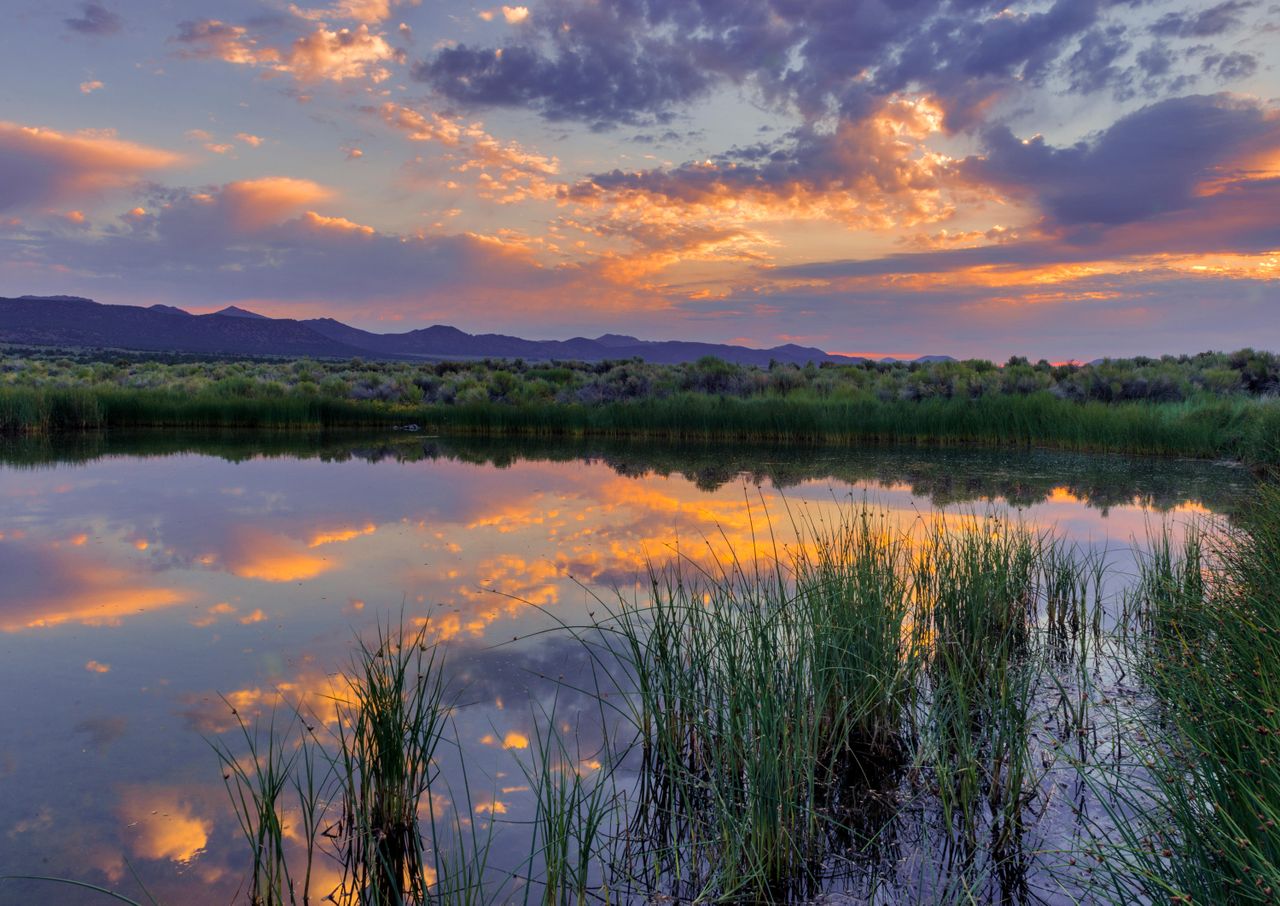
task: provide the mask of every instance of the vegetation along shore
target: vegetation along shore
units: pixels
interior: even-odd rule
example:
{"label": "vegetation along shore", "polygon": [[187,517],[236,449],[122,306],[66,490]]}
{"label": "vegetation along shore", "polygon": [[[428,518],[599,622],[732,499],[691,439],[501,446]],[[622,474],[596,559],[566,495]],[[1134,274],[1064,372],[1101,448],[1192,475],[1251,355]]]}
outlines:
{"label": "vegetation along shore", "polygon": [[719,440],[850,444],[1029,445],[1067,449],[1235,459],[1257,465],[1280,461],[1280,356],[1249,350],[1154,359],[1140,358],[1057,365],[1014,358],[1001,366],[986,361],[744,366],[709,358],[682,365],[651,365],[636,360],[592,363],[493,360],[419,363],[312,360],[195,360],[179,357],[19,349],[0,357],[0,433],[48,434],[120,428],[327,428],[416,424],[431,432],[491,435],[640,436],[675,441]]}

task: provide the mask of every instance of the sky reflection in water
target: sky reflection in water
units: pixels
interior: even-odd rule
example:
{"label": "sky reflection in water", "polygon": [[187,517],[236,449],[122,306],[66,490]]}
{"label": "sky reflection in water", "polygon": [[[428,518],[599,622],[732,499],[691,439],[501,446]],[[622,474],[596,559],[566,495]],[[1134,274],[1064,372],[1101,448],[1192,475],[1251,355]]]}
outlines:
{"label": "sky reflection in water", "polygon": [[[1239,471],[1216,466],[1111,461],[1108,487],[1082,499],[1080,474],[1104,464],[1074,457],[755,451],[649,455],[642,447],[582,460],[563,448],[527,461],[474,442],[407,457],[326,459],[283,457],[230,461],[210,455],[116,456],[34,469],[0,466],[0,671],[4,685],[0,778],[6,806],[0,829],[0,871],[70,876],[131,892],[130,864],[161,903],[229,902],[243,879],[244,850],[207,738],[235,726],[221,695],[246,715],[268,714],[277,697],[304,698],[323,715],[334,674],[349,663],[352,636],[401,611],[446,641],[461,706],[454,715],[469,767],[474,821],[502,820],[498,833],[520,840],[531,801],[516,758],[528,755],[532,693],[546,702],[553,686],[539,679],[585,669],[572,643],[547,630],[558,620],[577,623],[617,586],[630,592],[647,561],[732,549],[741,557],[769,547],[766,512],[780,544],[791,538],[788,510],[827,517],[842,502],[867,496],[907,524],[938,502],[992,495],[1000,508],[1013,496],[1027,519],[1085,544],[1106,545],[1121,576],[1132,562],[1128,544],[1145,535],[1153,498],[1175,515],[1230,507],[1248,483]],[[6,883],[0,903],[77,901],[65,891]],[[785,492],[764,475],[788,474]],[[834,480],[861,473],[880,480]],[[733,474],[747,462],[757,474]]]}

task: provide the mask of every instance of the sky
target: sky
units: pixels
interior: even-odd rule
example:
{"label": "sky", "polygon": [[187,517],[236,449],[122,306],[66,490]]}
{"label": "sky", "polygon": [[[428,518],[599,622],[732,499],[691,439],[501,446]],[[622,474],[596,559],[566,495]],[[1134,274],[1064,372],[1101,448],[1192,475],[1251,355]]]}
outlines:
{"label": "sky", "polygon": [[8,0],[0,33],[0,296],[73,293],[116,304],[173,304],[201,313],[233,304],[276,317],[331,317],[384,333],[446,322],[464,330],[556,339],[609,333],[766,346],[795,342],[839,353],[1078,359],[1280,346],[1280,11],[1276,0],[991,3],[969,0],[537,0],[513,6],[439,0],[233,0],[213,4],[174,0]]}

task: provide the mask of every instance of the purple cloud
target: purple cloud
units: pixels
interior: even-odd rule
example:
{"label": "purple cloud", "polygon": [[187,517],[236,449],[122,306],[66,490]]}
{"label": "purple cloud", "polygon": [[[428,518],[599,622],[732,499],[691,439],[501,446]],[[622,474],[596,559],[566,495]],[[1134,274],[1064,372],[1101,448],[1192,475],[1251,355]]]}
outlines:
{"label": "purple cloud", "polygon": [[1187,208],[1196,196],[1196,188],[1247,146],[1268,139],[1280,142],[1280,127],[1258,102],[1222,95],[1180,97],[1152,104],[1121,118],[1092,142],[1062,148],[1051,146],[1040,137],[1020,141],[1006,126],[994,127],[985,133],[987,154],[966,160],[962,170],[975,180],[1036,201],[1053,225],[1068,227],[1090,224],[1114,225],[1136,221]]}
{"label": "purple cloud", "polygon": [[81,16],[64,19],[65,25],[70,29],[82,34],[102,36],[113,34],[121,30],[123,23],[118,15],[97,2],[86,2],[81,5]]}
{"label": "purple cloud", "polygon": [[722,84],[746,85],[772,103],[797,109],[807,121],[830,114],[833,104],[847,118],[857,118],[893,92],[923,89],[943,98],[958,127],[972,122],[979,104],[1015,76],[1027,83],[1040,83],[1073,40],[1095,26],[1104,3],[1060,0],[1044,12],[1001,16],[1005,4],[983,0],[916,0],[895,4],[830,0],[804,4],[774,0],[605,0],[589,3],[555,0],[527,20],[514,43],[498,47],[456,46],[442,49],[413,68],[413,75],[453,102],[469,106],[522,106],[555,120],[575,119],[601,126],[659,121]]}
{"label": "purple cloud", "polygon": [[1193,9],[1182,12],[1164,14],[1151,28],[1152,33],[1164,37],[1197,38],[1216,37],[1239,26],[1241,22],[1241,13],[1257,4],[1251,0],[1226,0],[1207,9],[1197,11]]}

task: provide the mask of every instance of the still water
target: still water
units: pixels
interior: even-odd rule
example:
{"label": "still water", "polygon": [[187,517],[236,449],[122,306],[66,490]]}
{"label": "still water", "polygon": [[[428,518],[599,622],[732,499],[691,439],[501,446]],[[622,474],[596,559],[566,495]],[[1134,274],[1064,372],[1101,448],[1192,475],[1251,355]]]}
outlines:
{"label": "still water", "polygon": [[[231,706],[248,719],[267,719],[276,703],[304,701],[320,711],[337,673],[350,664],[352,640],[388,618],[425,625],[445,646],[470,797],[441,795],[440,808],[495,834],[494,861],[511,867],[526,854],[531,797],[520,763],[529,763],[534,724],[566,674],[571,681],[590,667],[580,648],[555,627],[584,622],[600,601],[636,593],[648,563],[734,551],[740,558],[791,538],[790,513],[819,514],[865,498],[907,525],[938,507],[994,509],[1108,553],[1116,581],[1123,581],[1151,525],[1207,512],[1228,513],[1249,493],[1249,475],[1228,465],[1021,452],[853,451],[480,442],[411,437],[262,439],[165,435],[0,447],[0,778],[0,873],[69,877],[143,897],[139,883],[161,904],[232,903],[245,880],[245,851],[210,740],[235,743]],[[101,896],[39,882],[0,883],[0,903],[98,903]],[[556,718],[589,738],[562,687]],[[317,888],[338,869],[320,858]]]}

